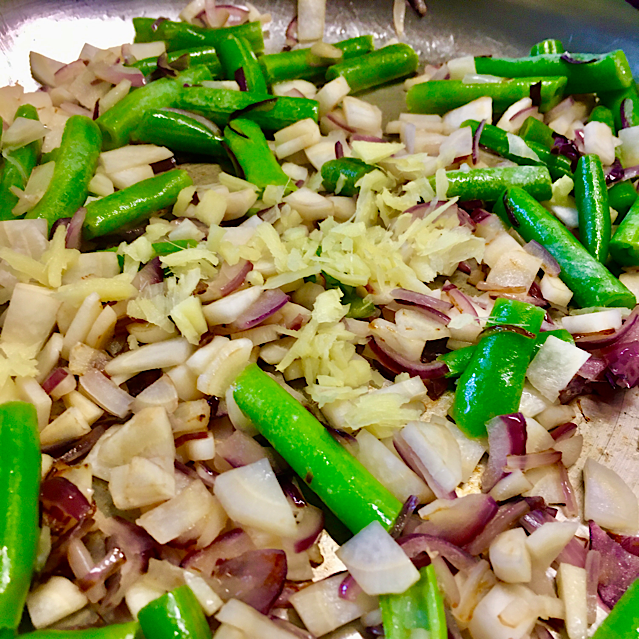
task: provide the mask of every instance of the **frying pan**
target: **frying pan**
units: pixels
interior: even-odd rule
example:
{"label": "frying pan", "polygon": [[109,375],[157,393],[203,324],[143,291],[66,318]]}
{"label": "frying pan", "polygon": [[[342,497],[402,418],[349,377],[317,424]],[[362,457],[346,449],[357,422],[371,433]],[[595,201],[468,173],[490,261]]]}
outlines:
{"label": "frying pan", "polygon": [[[568,51],[598,53],[620,48],[626,52],[635,77],[639,76],[639,12],[623,0],[426,0],[429,12],[421,19],[407,7],[405,32],[401,39],[415,47],[423,61],[437,62],[466,54],[526,55],[532,44],[546,38],[559,38]],[[185,1],[176,0],[0,0],[0,86],[18,81],[28,90],[35,90],[37,85],[30,76],[28,54],[32,50],[65,62],[75,61],[84,42],[103,48],[133,40],[132,17],[143,16],[176,18]],[[577,420],[585,440],[581,458],[571,470],[571,478],[578,493],[582,492],[581,469],[586,458],[591,457],[618,472],[639,496],[639,388],[614,395],[608,402],[585,397],[576,400]],[[378,45],[393,37],[392,0],[327,0],[325,39],[329,42],[361,34],[373,34]],[[259,9],[272,14],[267,50],[276,51],[282,48],[286,26],[297,11],[295,0],[253,0]],[[385,88],[370,95],[370,99],[381,106],[387,116],[394,116],[403,108],[402,90]],[[335,638],[350,639],[361,636],[355,629],[345,628],[334,634]]]}

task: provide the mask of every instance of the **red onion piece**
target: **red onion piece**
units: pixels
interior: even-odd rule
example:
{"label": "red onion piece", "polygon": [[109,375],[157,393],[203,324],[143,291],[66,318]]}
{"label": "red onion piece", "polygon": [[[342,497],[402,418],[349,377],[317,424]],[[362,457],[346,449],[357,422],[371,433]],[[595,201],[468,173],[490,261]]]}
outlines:
{"label": "red onion piece", "polygon": [[69,102],[64,102],[60,104],[60,109],[71,115],[81,115],[85,117],[92,117],[92,113],[87,109],[76,104]]}
{"label": "red onion piece", "polygon": [[361,588],[350,574],[347,574],[339,586],[338,591],[339,598],[349,601],[354,602],[363,590]]}
{"label": "red onion piece", "polygon": [[92,513],[93,507],[75,484],[60,475],[45,480],[41,485],[40,500],[44,511],[52,518],[64,526],[73,520],[77,522],[81,521]]}
{"label": "red onion piece", "polygon": [[624,548],[628,552],[639,557],[639,537],[622,535],[617,534],[613,533],[609,533],[612,538]]}
{"label": "red onion piece", "polygon": [[639,341],[628,342],[626,337],[623,341],[605,350],[606,359],[609,363],[608,368],[609,372],[613,375],[616,385],[625,388],[632,388],[639,383]]}
{"label": "red onion piece", "polygon": [[558,462],[557,466],[560,472],[561,484],[565,502],[564,510],[566,517],[576,517],[579,513],[579,508],[573,487],[569,478],[568,472],[563,463]]}
{"label": "red onion piece", "polygon": [[172,112],[186,116],[195,120],[207,128],[211,130],[211,132],[218,136],[221,135],[221,131],[219,127],[210,120],[198,114],[180,109],[167,107],[160,110]]}
{"label": "red onion piece", "polygon": [[628,552],[619,544],[612,539],[594,522],[590,520],[590,549],[598,551],[601,556],[601,566],[598,587],[598,592],[604,604],[610,608],[614,606],[628,588],[639,576],[639,557]]}
{"label": "red onion piece", "polygon": [[213,579],[217,590],[224,600],[234,598],[244,602],[264,614],[268,612],[283,590],[287,569],[286,553],[281,550],[272,550],[252,550],[244,553],[237,557],[227,560],[220,564],[213,575]]}
{"label": "red onion piece", "polygon": [[296,553],[302,552],[312,547],[318,539],[321,534],[324,527],[324,514],[322,510],[313,506],[308,505],[299,507],[296,518],[297,524],[297,532],[294,543],[294,549]]}
{"label": "red onion piece", "polygon": [[58,367],[53,369],[45,379],[42,384],[42,388],[49,396],[53,392],[58,385],[72,374],[65,368]]}
{"label": "red onion piece", "polygon": [[459,207],[455,207],[460,226],[465,226],[472,231],[476,231],[476,224],[470,215],[463,209]]}
{"label": "red onion piece", "polygon": [[470,265],[465,261],[461,261],[463,262],[459,262],[457,269],[459,270],[465,274],[469,275],[472,273],[472,269]]}
{"label": "red onion piece", "polygon": [[472,555],[477,555],[487,551],[494,538],[501,533],[514,527],[518,520],[530,510],[530,507],[526,501],[522,499],[513,501],[500,506],[497,512],[484,529],[475,539],[465,546],[465,550]]}
{"label": "red onion piece", "polygon": [[476,565],[477,559],[464,550],[449,542],[427,534],[412,534],[399,538],[397,542],[412,560],[422,553],[437,553],[449,562],[456,570],[469,571]]}
{"label": "red onion piece", "polygon": [[155,176],[162,173],[177,168],[177,163],[174,157],[171,157],[164,160],[159,161],[151,163],[150,165]]}
{"label": "red onion piece", "polygon": [[233,26],[242,24],[248,21],[249,11],[246,7],[242,7],[228,4],[217,5],[215,9],[228,12],[229,16],[226,21],[225,26]]}
{"label": "red onion piece", "polygon": [[417,496],[411,495],[406,500],[402,506],[402,508],[389,532],[393,538],[399,537],[403,532],[405,527],[419,502]]}
{"label": "red onion piece", "polygon": [[506,475],[505,468],[507,464],[508,456],[519,455],[524,455],[526,448],[526,423],[525,418],[520,412],[512,415],[506,415],[494,418],[487,425],[489,449],[489,456],[487,465],[482,478],[482,492],[487,493],[494,487],[496,483]]}
{"label": "red onion piece", "polygon": [[239,556],[248,551],[255,550],[255,546],[249,536],[242,529],[233,529],[218,536],[210,545],[203,549],[194,551],[186,555],[181,563],[181,567],[190,569],[194,569],[200,572],[206,576],[210,576],[215,569],[217,565],[226,560]]}
{"label": "red onion piece", "polygon": [[415,533],[427,534],[443,539],[460,547],[469,543],[478,535],[497,512],[498,506],[496,502],[491,496],[482,494],[470,494],[450,502],[450,507],[436,511],[414,529]]}
{"label": "red onion piece", "polygon": [[442,362],[423,363],[410,360],[405,357],[381,341],[373,337],[368,342],[369,346],[376,356],[382,366],[394,373],[408,372],[411,376],[418,376],[427,380],[437,379],[445,376],[448,372],[448,367]]}
{"label": "red onion piece", "polygon": [[42,452],[47,454],[64,463],[70,465],[86,456],[109,426],[109,424],[102,422],[92,428],[90,432],[78,439],[71,442],[66,442],[61,445],[55,445],[43,448]]}
{"label": "red onion piece", "polygon": [[606,183],[609,186],[619,181],[625,180],[625,171],[623,167],[619,158],[615,158],[613,164],[604,171]]}
{"label": "red onion piece", "polygon": [[531,241],[523,245],[523,249],[530,254],[542,260],[542,264],[547,274],[555,277],[560,275],[561,269],[558,263],[552,255],[540,244],[534,240]]}
{"label": "red onion piece", "polygon": [[125,556],[120,548],[114,547],[111,551],[106,554],[104,558],[97,563],[83,576],[76,581],[81,590],[86,591],[93,587],[104,583],[108,577],[114,574],[125,561]]}
{"label": "red onion piece", "polygon": [[352,135],[351,140],[354,141],[375,142],[376,143],[387,143],[387,141],[379,137],[368,135],[359,134],[355,133],[357,134]]}
{"label": "red onion piece", "polygon": [[337,159],[344,157],[343,145],[342,145],[341,141],[337,140],[335,144],[335,154]]}
{"label": "red onion piece", "polygon": [[586,60],[577,59],[573,57],[570,53],[566,52],[560,56],[561,60],[570,64],[580,65],[593,63],[597,61],[597,58],[594,58]]}
{"label": "red onion piece", "polygon": [[240,260],[236,265],[230,265],[226,262],[223,263],[216,278],[208,287],[206,291],[201,297],[202,301],[209,302],[222,298],[238,289],[244,282],[249,272],[253,269],[253,265],[249,262],[245,260]]}
{"label": "red onion piece", "polygon": [[270,289],[262,292],[259,297],[233,324],[234,328],[241,331],[255,327],[274,314],[290,301],[290,297],[279,289]]}
{"label": "red onion piece", "polygon": [[608,365],[605,359],[600,358],[593,355],[586,361],[578,371],[578,375],[590,381],[597,381]]}
{"label": "red onion piece", "polygon": [[597,590],[601,568],[601,554],[597,551],[591,550],[587,552],[585,566],[587,577],[587,595],[588,617],[588,623],[591,624],[596,621],[597,609],[597,601],[598,597]]}
{"label": "red onion piece", "polygon": [[454,306],[462,313],[467,313],[475,317],[479,316],[470,298],[455,286],[447,281],[441,290],[446,293]]}
{"label": "red onion piece", "polygon": [[132,284],[141,292],[148,286],[162,282],[164,278],[161,261],[159,257],[155,257],[142,267],[135,276],[132,281]]}
{"label": "red onion piece", "polygon": [[264,449],[251,437],[240,431],[235,431],[231,436],[216,442],[216,454],[223,458],[229,464],[234,468],[251,464],[264,458]]}
{"label": "red onion piece", "polygon": [[551,450],[520,455],[507,455],[505,470],[509,472],[516,470],[528,470],[557,463],[561,460],[562,455],[560,451]]}
{"label": "red onion piece", "polygon": [[298,43],[297,31],[298,23],[298,16],[296,15],[290,22],[285,32],[286,42],[289,48]]}
{"label": "red onion piece", "polygon": [[234,78],[238,85],[239,85],[240,91],[244,92],[248,91],[248,87],[245,72],[243,67],[239,67],[234,74]]}
{"label": "red onion piece", "polygon": [[[296,625],[276,615],[278,611],[274,609],[273,613],[269,614],[269,618],[274,624],[282,629],[287,633],[287,637],[292,636],[298,639],[315,639],[315,636]],[[287,615],[287,611],[283,611],[283,614]],[[273,608],[275,608],[274,604]]]}
{"label": "red onion piece", "polygon": [[212,470],[203,462],[197,460],[194,465],[195,470],[199,478],[208,488],[212,488],[214,485],[216,473]]}
{"label": "red onion piece", "polygon": [[488,218],[495,215],[481,208],[477,208],[472,211],[471,216],[473,220],[477,224],[479,224]]}
{"label": "red onion piece", "polygon": [[550,431],[549,432],[555,441],[563,441],[570,438],[576,433],[577,429],[577,425],[568,421],[567,423],[558,426]]}
{"label": "red onion piece", "polygon": [[624,175],[623,179],[628,180],[636,178],[639,174],[639,165],[634,165],[636,166],[629,167],[624,170]]}
{"label": "red onion piece", "polygon": [[67,227],[65,243],[66,248],[76,249],[80,250],[82,239],[82,229],[86,215],[86,208],[80,207],[74,214]]}
{"label": "red onion piece", "polygon": [[482,119],[473,136],[472,147],[472,158],[473,164],[477,164],[478,161],[479,143],[484,127],[486,123],[486,119]]}
{"label": "red onion piece", "polygon": [[49,235],[49,239],[53,238],[56,231],[59,226],[63,226],[67,229],[72,218],[58,218],[53,224],[50,231]]}
{"label": "red onion piece", "polygon": [[454,307],[451,303],[435,298],[435,297],[400,288],[398,288],[391,291],[390,295],[397,301],[406,304],[410,304],[445,312]]}
{"label": "red onion piece", "polygon": [[126,392],[119,387],[108,377],[98,370],[91,368],[79,378],[80,386],[91,399],[106,411],[113,415],[123,418],[129,413],[133,398]]}
{"label": "red onion piece", "polygon": [[146,79],[142,72],[135,67],[126,67],[120,64],[107,65],[103,63],[98,63],[95,67],[94,72],[98,78],[115,85],[119,84],[123,80],[127,79],[131,82],[131,86],[137,88],[146,85]]}
{"label": "red onion piece", "polygon": [[354,134],[357,130],[347,125],[345,121],[336,116],[335,113],[330,113],[325,116],[328,120],[340,128],[349,133]]}
{"label": "red onion piece", "polygon": [[532,639],[537,639],[555,639],[554,638],[550,631],[541,624],[537,623],[533,629]]}

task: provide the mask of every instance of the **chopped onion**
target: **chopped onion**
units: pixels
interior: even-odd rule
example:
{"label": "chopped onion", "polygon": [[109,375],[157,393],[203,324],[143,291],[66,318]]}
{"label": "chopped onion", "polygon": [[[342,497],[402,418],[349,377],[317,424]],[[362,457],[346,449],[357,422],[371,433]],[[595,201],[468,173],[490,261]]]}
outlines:
{"label": "chopped onion", "polygon": [[244,312],[233,322],[233,328],[240,330],[246,330],[256,326],[275,313],[290,301],[290,297],[278,289],[270,289],[262,292],[259,298]]}
{"label": "chopped onion", "polygon": [[123,418],[130,412],[131,405],[135,399],[127,393],[114,384],[111,380],[98,370],[91,368],[85,374],[80,376],[79,383],[85,394],[99,406],[111,414]]}
{"label": "chopped onion", "polygon": [[482,488],[483,492],[489,492],[506,473],[505,468],[508,456],[517,455],[524,455],[526,451],[526,439],[527,435],[526,420],[520,412],[515,414],[497,417],[488,422],[487,427],[489,447],[489,456],[488,463],[482,478]]}
{"label": "chopped onion", "polygon": [[522,499],[501,505],[497,512],[479,535],[466,546],[466,550],[472,555],[477,555],[488,550],[491,542],[500,533],[513,527],[520,518],[530,510],[528,503]]}
{"label": "chopped onion", "polygon": [[397,540],[406,554],[416,563],[421,563],[418,556],[423,553],[430,555],[439,555],[445,559],[454,567],[458,570],[467,572],[473,569],[477,565],[477,560],[471,555],[457,546],[439,538],[424,534],[411,534],[400,538]]}
{"label": "chopped onion", "polygon": [[526,544],[526,532],[521,528],[516,528],[504,532],[497,536],[490,545],[489,552],[490,562],[497,577],[503,581],[510,583],[526,583],[530,581],[532,569],[531,560]]}

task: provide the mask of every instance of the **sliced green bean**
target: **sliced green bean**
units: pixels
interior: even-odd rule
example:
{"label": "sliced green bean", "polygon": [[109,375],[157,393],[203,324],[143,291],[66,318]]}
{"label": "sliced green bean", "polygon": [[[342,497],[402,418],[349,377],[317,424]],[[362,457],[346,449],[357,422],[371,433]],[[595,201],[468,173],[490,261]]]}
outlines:
{"label": "sliced green bean", "polygon": [[412,75],[417,69],[419,62],[417,54],[409,45],[401,43],[386,46],[373,52],[344,61],[329,67],[326,73],[327,82],[341,76],[346,80],[352,93],[356,93],[367,90],[380,85]]}
{"label": "sliced green bean", "polygon": [[262,189],[269,185],[289,185],[292,181],[284,172],[273,154],[263,133],[258,124],[250,120],[240,118],[232,120],[224,129],[224,139],[232,154],[242,169],[244,178],[251,183]]}
{"label": "sliced green bean", "polygon": [[548,149],[551,149],[554,145],[553,130],[535,117],[529,116],[522,125],[519,131],[519,136],[527,142],[534,142],[542,145]]}
{"label": "sliced green bean", "polygon": [[97,124],[88,116],[74,115],[67,120],[62,137],[60,148],[50,184],[39,203],[27,214],[26,218],[43,218],[47,220],[50,228],[56,220],[71,216],[85,203],[88,193],[88,185],[96,170],[102,142],[101,134]]}
{"label": "sliced green bean", "polygon": [[[329,60],[318,61],[309,48],[264,55],[259,58],[266,80],[270,85],[288,80],[301,79],[313,82],[321,81],[325,78],[326,68],[332,64]],[[342,51],[342,58],[334,63],[354,58],[370,52],[374,50],[373,38],[370,34],[338,42],[332,45]]]}
{"label": "sliced green bean", "polygon": [[354,185],[366,174],[375,169],[375,167],[366,163],[360,159],[343,157],[335,160],[331,160],[323,164],[321,170],[324,189],[329,192],[350,197],[359,193],[359,188]]}
{"label": "sliced green bean", "polygon": [[630,86],[632,82],[632,72],[624,52],[618,50],[604,54],[577,53],[573,54],[545,54],[520,58],[503,58],[481,57],[474,58],[477,73],[509,78],[538,77],[552,77],[561,76],[567,79],[565,90],[566,94],[587,93],[618,90]]}
{"label": "sliced green bean", "polygon": [[19,636],[25,639],[144,639],[139,624],[135,622],[119,624],[112,624],[104,627],[83,629],[79,630],[63,630],[49,629],[39,630]]}
{"label": "sliced green bean", "polygon": [[[24,191],[30,175],[36,165],[41,146],[40,141],[35,141],[16,149],[4,151],[5,162],[0,175],[0,221],[15,219],[17,218],[11,213],[20,198],[12,192],[12,186]],[[18,108],[15,117],[35,120],[39,120],[37,110],[31,105],[25,105]]]}
{"label": "sliced green bean", "polygon": [[231,90],[202,87],[190,87],[179,90],[174,106],[202,115],[221,127],[225,126],[233,116],[255,121],[265,133],[277,131],[300,120],[311,118],[317,122],[319,105],[317,101],[304,98],[288,97],[272,97]]}
{"label": "sliced green bean", "polygon": [[573,300],[576,305],[586,308],[593,307],[612,307],[619,306],[633,308],[636,303],[635,295],[612,275],[608,269],[589,254],[564,225],[524,190],[517,188],[510,188],[498,199],[494,210],[505,223],[512,225],[525,241],[536,240],[557,260],[561,268],[560,277],[573,293]]}
{"label": "sliced green bean", "polygon": [[[170,66],[179,60],[184,63],[187,68],[202,65],[207,66],[213,79],[218,79],[222,78],[222,68],[215,48],[207,46],[169,52],[167,55],[167,62]],[[145,75],[151,75],[157,68],[158,57],[150,57],[138,61],[130,65],[131,66],[139,69]]]}
{"label": "sliced green bean", "polygon": [[618,225],[628,212],[630,208],[637,200],[638,194],[635,186],[629,180],[615,184],[609,188],[608,193],[609,206],[617,212],[619,216],[616,221]]}
{"label": "sliced green bean", "polygon": [[589,119],[590,123],[594,121],[603,123],[609,126],[614,135],[616,130],[615,126],[614,117],[612,111],[608,108],[602,105],[599,105],[594,108],[590,114]]}
{"label": "sliced green bean", "polygon": [[[447,198],[459,197],[461,201],[480,200],[487,202],[493,202],[497,200],[505,188],[516,186],[526,190],[534,198],[541,201],[550,199],[552,195],[552,183],[550,174],[547,168],[542,166],[522,166],[518,167],[505,167],[495,168],[447,171],[446,176],[448,181]],[[432,187],[436,189],[436,176],[428,179]]]}
{"label": "sliced green bean", "polygon": [[183,22],[175,22],[167,20],[139,17],[132,19],[135,31],[135,42],[142,42],[165,41],[169,52],[177,50],[208,46],[216,47],[220,40],[230,35],[246,38],[250,43],[256,54],[264,50],[264,43],[261,22],[251,22],[235,26],[219,28],[202,28]]}
{"label": "sliced green bean", "polygon": [[541,93],[540,112],[546,112],[558,104],[562,98],[567,80],[562,77],[522,77],[491,83],[465,83],[460,80],[435,80],[414,85],[409,90],[406,97],[408,109],[411,113],[442,114],[466,104],[478,98],[486,96],[492,98],[494,111],[498,113],[504,112],[510,105],[523,98],[530,96],[532,87],[540,83]]}
{"label": "sliced green bean", "polygon": [[565,52],[565,49],[561,41],[556,39],[547,39],[533,45],[531,49],[530,56],[535,56],[543,54],[561,54]]}
{"label": "sliced green bean", "polygon": [[624,266],[639,266],[639,199],[636,199],[634,203],[617,229],[610,243],[610,253],[615,261]]}
{"label": "sliced green bean", "polygon": [[348,528],[355,533],[374,521],[379,521],[387,530],[392,527],[402,507],[401,503],[385,488],[349,453],[337,442],[312,414],[255,364],[250,364],[236,379],[233,388],[233,395],[240,409],[297,473]]}
{"label": "sliced green bean", "polygon": [[193,183],[186,171],[175,169],[147,179],[100,199],[89,203],[86,207],[86,215],[83,230],[85,238],[89,239],[113,233],[127,227],[134,226],[147,219],[154,213],[175,203],[180,191]]}
{"label": "sliced green bean", "polygon": [[574,178],[575,199],[579,217],[579,232],[581,241],[591,255],[604,264],[608,256],[608,250],[611,234],[611,224],[610,209],[608,201],[608,192],[601,162],[598,156],[593,154],[589,154],[581,157],[578,162]]}
{"label": "sliced green bean", "polygon": [[616,129],[617,131],[623,128],[637,126],[639,125],[639,92],[636,84],[633,84],[625,89],[609,92],[602,92],[597,94],[602,104],[610,109],[613,115]]}
{"label": "sliced green bean", "polygon": [[247,40],[246,39],[230,35],[217,43],[217,51],[226,80],[238,80],[242,89],[242,79],[246,87],[245,90],[263,94],[268,94],[268,88],[259,63]]}
{"label": "sliced green bean", "polygon": [[223,144],[222,136],[220,131],[216,132],[200,121],[183,113],[179,113],[169,110],[149,110],[144,113],[141,121],[131,136],[131,141],[149,143],[164,146],[176,152],[206,156],[216,160],[225,159],[227,154]]}

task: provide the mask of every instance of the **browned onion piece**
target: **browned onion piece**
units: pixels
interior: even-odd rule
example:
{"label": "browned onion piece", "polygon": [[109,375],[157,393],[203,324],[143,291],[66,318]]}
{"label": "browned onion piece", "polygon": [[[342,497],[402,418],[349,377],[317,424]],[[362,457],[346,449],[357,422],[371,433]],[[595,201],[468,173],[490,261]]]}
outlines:
{"label": "browned onion piece", "polygon": [[496,417],[487,424],[489,448],[489,456],[487,465],[482,478],[482,490],[485,494],[490,491],[498,481],[506,475],[504,468],[509,455],[524,455],[526,450],[526,423],[525,418],[520,412],[515,414]]}
{"label": "browned onion piece", "polygon": [[47,479],[41,484],[40,499],[44,511],[59,524],[65,526],[72,521],[80,522],[92,513],[93,507],[77,486],[67,479],[61,476],[56,476]]}

